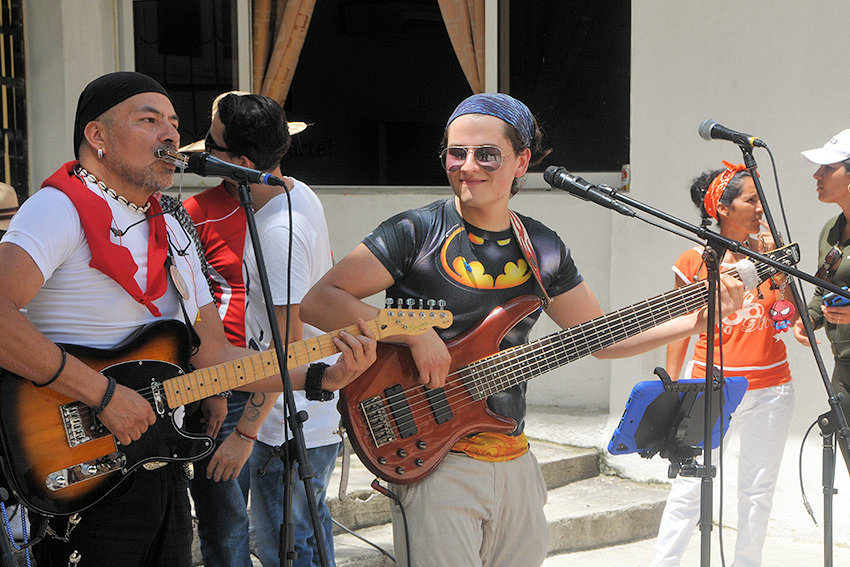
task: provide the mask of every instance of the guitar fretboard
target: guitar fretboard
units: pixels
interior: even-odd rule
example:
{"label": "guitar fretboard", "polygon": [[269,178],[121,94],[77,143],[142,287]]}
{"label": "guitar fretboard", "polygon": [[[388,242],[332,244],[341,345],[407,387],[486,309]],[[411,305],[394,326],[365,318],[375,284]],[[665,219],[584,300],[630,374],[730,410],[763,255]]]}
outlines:
{"label": "guitar fretboard", "polygon": [[[706,305],[708,291],[704,281],[699,281],[634,304],[620,310],[546,336],[531,342],[504,350],[459,369],[459,377],[474,400],[480,400],[556,368],[584,357]],[[776,272],[775,268],[760,263],[757,268],[760,283]],[[732,270],[730,274],[739,277],[737,271]]]}
{"label": "guitar fretboard", "polygon": [[[240,387],[277,374],[279,370],[275,348],[165,380],[163,384],[169,408],[173,408],[206,398],[222,392]],[[342,331],[355,335],[361,333],[357,324],[342,329],[288,345],[287,369],[295,368],[339,352],[332,340]],[[379,339],[384,334],[374,319],[366,324]]]}

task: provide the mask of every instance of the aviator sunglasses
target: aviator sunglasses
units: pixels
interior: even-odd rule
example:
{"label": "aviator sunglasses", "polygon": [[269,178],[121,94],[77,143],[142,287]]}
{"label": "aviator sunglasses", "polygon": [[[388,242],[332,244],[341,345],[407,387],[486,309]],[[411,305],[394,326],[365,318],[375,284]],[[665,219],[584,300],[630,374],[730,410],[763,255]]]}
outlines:
{"label": "aviator sunglasses", "polygon": [[443,150],[440,155],[440,159],[443,166],[447,172],[455,172],[461,169],[467,159],[468,153],[471,149],[474,158],[479,167],[484,170],[490,172],[498,170],[502,163],[502,152],[498,147],[485,145],[486,146],[451,146]]}
{"label": "aviator sunglasses", "polygon": [[826,281],[830,281],[832,277],[837,270],[843,256],[842,250],[834,245],[826,255],[823,263],[816,273],[815,277]]}

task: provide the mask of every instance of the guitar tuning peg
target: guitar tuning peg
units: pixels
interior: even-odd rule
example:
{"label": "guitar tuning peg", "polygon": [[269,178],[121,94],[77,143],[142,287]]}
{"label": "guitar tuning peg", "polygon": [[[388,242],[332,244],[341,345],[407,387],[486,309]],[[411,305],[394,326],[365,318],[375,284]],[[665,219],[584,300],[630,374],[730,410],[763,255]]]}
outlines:
{"label": "guitar tuning peg", "polygon": [[424,309],[424,300],[420,298],[418,301],[419,305],[418,304],[418,309],[420,310]]}
{"label": "guitar tuning peg", "polygon": [[441,299],[437,302],[439,309],[443,310],[447,302],[443,299]]}
{"label": "guitar tuning peg", "polygon": [[388,298],[385,299],[385,304],[387,308],[391,308],[394,302],[393,298],[386,297]]}
{"label": "guitar tuning peg", "polygon": [[429,299],[428,301],[427,299],[427,305],[429,309],[433,309],[436,303],[437,302],[433,299]]}
{"label": "guitar tuning peg", "polygon": [[407,308],[410,309],[412,308],[415,303],[415,300],[412,298],[408,298],[406,301]]}

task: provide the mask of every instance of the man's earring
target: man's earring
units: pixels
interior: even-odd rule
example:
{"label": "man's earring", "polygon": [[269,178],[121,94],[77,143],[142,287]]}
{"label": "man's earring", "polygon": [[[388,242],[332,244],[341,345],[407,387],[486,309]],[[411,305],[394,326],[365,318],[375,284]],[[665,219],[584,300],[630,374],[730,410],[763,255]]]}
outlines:
{"label": "man's earring", "polygon": [[97,156],[99,159],[103,159],[104,157],[104,152],[102,148],[99,148],[97,151]]}

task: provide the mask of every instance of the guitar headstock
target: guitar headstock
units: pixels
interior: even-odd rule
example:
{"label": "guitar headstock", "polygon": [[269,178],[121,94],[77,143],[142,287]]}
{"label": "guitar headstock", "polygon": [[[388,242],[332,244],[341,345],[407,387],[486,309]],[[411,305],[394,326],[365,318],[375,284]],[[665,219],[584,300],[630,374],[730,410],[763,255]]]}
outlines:
{"label": "guitar headstock", "polygon": [[[800,258],[799,247],[797,243],[791,243],[784,246],[764,253],[764,255],[774,260],[787,266],[792,266],[798,263]],[[757,263],[757,269],[759,276],[759,280],[763,281],[777,273],[777,269],[771,266],[761,263]],[[787,274],[782,273],[778,275],[783,277]]]}
{"label": "guitar headstock", "polygon": [[394,335],[415,335],[420,334],[434,327],[446,329],[453,323],[453,316],[450,311],[442,309],[445,303],[442,299],[438,302],[440,308],[436,309],[432,306],[438,303],[433,300],[428,300],[428,309],[423,306],[424,301],[420,300],[418,308],[414,306],[416,301],[408,299],[406,307],[400,299],[396,308],[391,307],[393,300],[388,298],[387,303],[388,307],[381,310],[375,319],[377,330],[376,335],[378,339]]}

